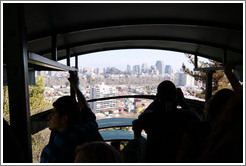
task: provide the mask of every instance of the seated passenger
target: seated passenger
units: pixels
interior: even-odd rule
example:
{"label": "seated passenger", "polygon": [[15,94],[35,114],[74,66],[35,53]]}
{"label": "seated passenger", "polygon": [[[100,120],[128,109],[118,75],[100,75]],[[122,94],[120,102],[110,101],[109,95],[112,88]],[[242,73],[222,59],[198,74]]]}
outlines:
{"label": "seated passenger", "polygon": [[205,110],[206,120],[193,124],[187,128],[184,134],[180,150],[179,151],[177,158],[177,162],[201,162],[200,158],[206,147],[209,139],[209,135],[212,130],[214,130],[214,129],[218,122],[219,118],[223,115],[225,110],[228,106],[227,105],[228,101],[230,100],[234,93],[232,90],[228,89],[221,89],[214,95],[213,95],[205,105]]}
{"label": "seated passenger", "polygon": [[244,100],[243,97],[243,87],[236,78],[232,71],[232,64],[225,64],[225,73],[232,86],[234,93],[232,97],[223,105],[227,105],[226,106],[218,120],[213,130],[210,135],[208,145],[202,157],[202,162],[225,163],[243,163],[243,105]]}
{"label": "seated passenger", "polygon": [[[147,134],[147,162],[151,162],[153,163],[158,162],[162,163],[167,162],[174,162],[177,154],[178,149],[180,144],[184,129],[191,123],[196,121],[200,121],[199,117],[191,111],[182,109],[177,109],[178,103],[182,103],[176,99],[183,99],[183,97],[177,96],[177,89],[174,84],[170,81],[164,81],[158,85],[157,92],[157,99],[151,104],[149,108],[144,111],[139,117],[138,120],[144,130]],[[178,95],[182,95],[179,90]]]}
{"label": "seated passenger", "polygon": [[102,138],[98,131],[98,126],[96,122],[96,118],[94,114],[88,106],[85,98],[79,89],[78,85],[79,85],[78,77],[74,76],[69,78],[70,83],[76,94],[78,99],[78,102],[73,98],[69,96],[63,96],[56,100],[53,104],[54,108],[52,112],[48,118],[49,122],[49,129],[58,131],[53,140],[51,140],[47,146],[43,149],[40,162],[43,163],[70,163],[74,162],[75,156],[75,150],[76,146],[80,145],[87,142],[102,140]]}
{"label": "seated passenger", "polygon": [[74,162],[77,163],[117,163],[121,162],[119,154],[115,148],[108,144],[104,142],[92,142],[90,143],[86,143],[77,147],[76,150],[76,157]]}
{"label": "seated passenger", "polygon": [[227,107],[224,111],[224,112],[218,120],[218,122],[214,129],[211,133],[209,139],[208,145],[202,157],[202,162],[213,163],[243,163],[243,107],[243,87],[241,90],[237,91],[227,103]]}
{"label": "seated passenger", "polygon": [[121,153],[122,153],[122,158],[124,163],[142,163],[146,162],[146,152],[147,144],[146,146],[147,141],[141,134],[142,129],[140,125],[139,121],[135,120],[132,123],[132,128],[134,132],[134,139],[130,141],[129,142],[124,148]]}
{"label": "seated passenger", "polygon": [[206,104],[206,108],[207,120],[199,124],[194,125],[189,128],[185,134],[182,148],[179,154],[177,161],[180,162],[210,162],[214,163],[221,162],[242,162],[242,150],[243,144],[242,137],[242,108],[243,102],[242,91],[242,87],[231,71],[231,66],[225,65],[225,72],[234,90],[226,89],[219,90],[214,96],[212,96]]}
{"label": "seated passenger", "polygon": [[120,151],[120,149],[121,141],[111,141],[110,145],[114,147],[119,153]]}

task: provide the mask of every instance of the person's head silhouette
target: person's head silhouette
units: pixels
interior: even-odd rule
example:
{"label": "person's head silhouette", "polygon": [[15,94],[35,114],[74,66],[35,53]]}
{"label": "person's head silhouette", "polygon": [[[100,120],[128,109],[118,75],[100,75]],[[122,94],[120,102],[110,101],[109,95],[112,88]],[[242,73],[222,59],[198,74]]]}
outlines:
{"label": "person's head silhouette", "polygon": [[167,80],[165,80],[158,85],[157,90],[157,98],[158,104],[161,110],[170,111],[177,107],[176,96],[176,87],[171,81]]}

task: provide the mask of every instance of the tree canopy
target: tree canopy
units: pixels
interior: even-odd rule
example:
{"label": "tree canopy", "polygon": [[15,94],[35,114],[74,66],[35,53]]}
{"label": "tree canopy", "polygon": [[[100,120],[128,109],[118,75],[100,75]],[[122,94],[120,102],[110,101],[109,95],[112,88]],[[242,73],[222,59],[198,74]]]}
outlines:
{"label": "tree canopy", "polygon": [[[36,85],[30,85],[29,88],[29,96],[30,110],[30,114],[33,115],[49,109],[52,107],[51,103],[45,99],[45,94],[44,96],[45,88],[43,84],[44,82],[44,78],[38,76],[37,78]],[[32,144],[33,158],[33,162],[39,162],[40,158],[41,151],[48,142],[47,141],[50,133],[48,129],[45,129],[42,133],[42,131],[32,135]],[[3,117],[10,125],[9,105],[8,90],[8,86],[4,86],[6,87],[3,87]]]}
{"label": "tree canopy", "polygon": [[[212,81],[213,89],[212,87],[213,94],[217,92],[217,91],[221,89],[226,88],[232,89],[227,78],[226,77],[223,70],[215,70],[212,77]],[[206,83],[206,79],[207,75],[205,71],[193,71],[189,69],[183,64],[182,67],[184,71],[185,72],[190,75],[194,77],[196,81],[200,80],[201,81],[204,83]],[[222,63],[213,60],[203,61],[198,59],[200,58],[197,58],[198,64],[197,63],[198,68],[205,68],[218,67],[222,67]],[[189,63],[193,64],[195,68],[195,59],[194,55],[189,54],[185,54],[185,56],[189,59]],[[203,92],[200,97],[204,98],[205,97],[204,95],[205,93]]]}

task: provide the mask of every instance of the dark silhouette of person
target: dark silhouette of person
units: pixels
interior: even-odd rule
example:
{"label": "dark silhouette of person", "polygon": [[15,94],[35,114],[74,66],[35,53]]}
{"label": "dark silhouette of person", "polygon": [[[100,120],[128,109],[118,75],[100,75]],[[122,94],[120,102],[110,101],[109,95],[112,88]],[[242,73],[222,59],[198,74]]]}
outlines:
{"label": "dark silhouette of person", "polygon": [[140,116],[139,114],[138,120],[144,130],[147,134],[147,162],[156,163],[156,162],[161,163],[171,162],[175,162],[176,158],[177,152],[179,148],[182,136],[185,128],[190,124],[196,121],[200,121],[199,117],[191,111],[190,112],[187,108],[183,109],[177,109],[178,103],[183,103],[177,100],[184,99],[178,95],[182,95],[176,88],[174,84],[170,81],[167,80],[162,82],[158,85],[157,92],[157,96],[156,100],[152,103],[150,105]]}
{"label": "dark silhouette of person", "polygon": [[91,143],[86,143],[77,147],[76,150],[75,164],[76,163],[119,163],[122,161],[118,152],[113,146],[108,144],[104,142],[89,142]]}
{"label": "dark silhouette of person", "polygon": [[233,88],[233,90],[227,89],[221,89],[214,95],[209,99],[205,106],[206,120],[191,126],[188,128],[184,135],[182,147],[177,158],[177,162],[188,162],[219,163],[234,163],[243,162],[243,132],[242,134],[243,128],[243,107],[243,95],[242,90],[243,88],[236,78],[232,72],[232,66],[229,64],[225,64],[225,73]]}
{"label": "dark silhouette of person", "polygon": [[204,110],[206,117],[207,118],[203,121],[195,123],[187,127],[184,134],[180,150],[179,151],[177,158],[177,162],[187,162],[192,163],[197,162],[201,162],[201,156],[206,148],[207,145],[209,140],[209,136],[211,132],[215,127],[218,123],[219,118],[223,115],[225,110],[227,106],[228,101],[230,100],[234,93],[232,90],[228,89],[220,89],[216,94],[211,97],[205,105],[205,110]]}
{"label": "dark silhouette of person", "polygon": [[134,132],[134,139],[129,141],[128,143],[121,152],[122,156],[123,162],[128,163],[142,163],[146,162],[146,154],[147,142],[146,138],[145,138],[141,135],[142,129],[141,125],[138,120],[134,120],[132,123],[132,129]]}
{"label": "dark silhouette of person", "polygon": [[243,107],[243,87],[241,90],[235,91],[235,93],[226,104],[227,106],[223,113],[219,118],[214,128],[211,132],[209,136],[209,140],[206,148],[202,156],[201,161],[208,163],[243,163]]}
{"label": "dark silhouette of person", "polygon": [[224,107],[223,111],[219,117],[213,131],[212,130],[209,136],[209,141],[201,159],[203,162],[210,163],[243,163],[243,105],[244,100],[243,93],[243,87],[232,72],[233,65],[228,63],[224,66],[224,70],[226,75],[232,86],[234,93],[230,99],[223,103]]}
{"label": "dark silhouette of person", "polygon": [[52,112],[48,118],[49,122],[49,129],[57,132],[54,139],[50,140],[49,144],[43,149],[40,162],[43,163],[73,163],[75,158],[75,152],[76,146],[80,145],[87,142],[97,141],[101,141],[102,137],[98,131],[98,126],[96,122],[96,118],[94,114],[88,106],[87,102],[84,96],[81,92],[79,88],[79,83],[77,75],[69,77],[69,80],[71,85],[74,90],[78,100],[78,102],[70,96],[63,96],[56,100],[53,104],[54,108]]}

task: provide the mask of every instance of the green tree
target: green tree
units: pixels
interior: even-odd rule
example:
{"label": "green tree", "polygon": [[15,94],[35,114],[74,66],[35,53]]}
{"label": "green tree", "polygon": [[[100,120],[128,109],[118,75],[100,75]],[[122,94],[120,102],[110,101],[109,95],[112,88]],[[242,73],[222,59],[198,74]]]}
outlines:
{"label": "green tree", "polygon": [[[213,94],[217,92],[219,90],[223,88],[230,88],[231,90],[231,87],[228,80],[225,75],[223,70],[216,70],[213,74],[212,79],[212,83],[213,87],[212,88]],[[203,82],[206,83],[206,79],[207,75],[205,71],[195,71],[189,70],[183,63],[182,67],[185,72],[190,75],[194,77],[197,82],[198,80]],[[205,68],[218,67],[222,67],[222,63],[212,60],[208,60],[208,62],[201,61],[200,62],[198,58],[198,68]],[[189,54],[185,54],[186,56],[189,60],[189,62],[195,66],[195,62],[194,55]],[[205,92],[204,90],[200,97],[205,98]]]}
{"label": "green tree", "polygon": [[30,109],[31,115],[39,113],[48,109],[51,108],[51,103],[46,101],[45,98],[44,93],[45,89],[43,84],[44,82],[44,77],[42,76],[43,77],[38,76],[37,78],[36,85],[32,85],[29,87],[29,91]]}
{"label": "green tree", "polygon": [[[37,78],[36,85],[33,85],[29,86],[29,95],[30,109],[30,113],[31,115],[36,114],[49,109],[52,107],[51,102],[46,101],[44,93],[45,89],[43,84],[44,82],[44,78],[38,76]],[[40,158],[40,155],[41,151],[47,143],[47,142],[49,135],[49,131],[50,130],[46,129],[33,135],[32,136],[32,144],[33,158],[33,162],[39,162]],[[8,86],[3,87],[3,116],[6,121],[10,124],[9,113],[9,103],[8,90]]]}

